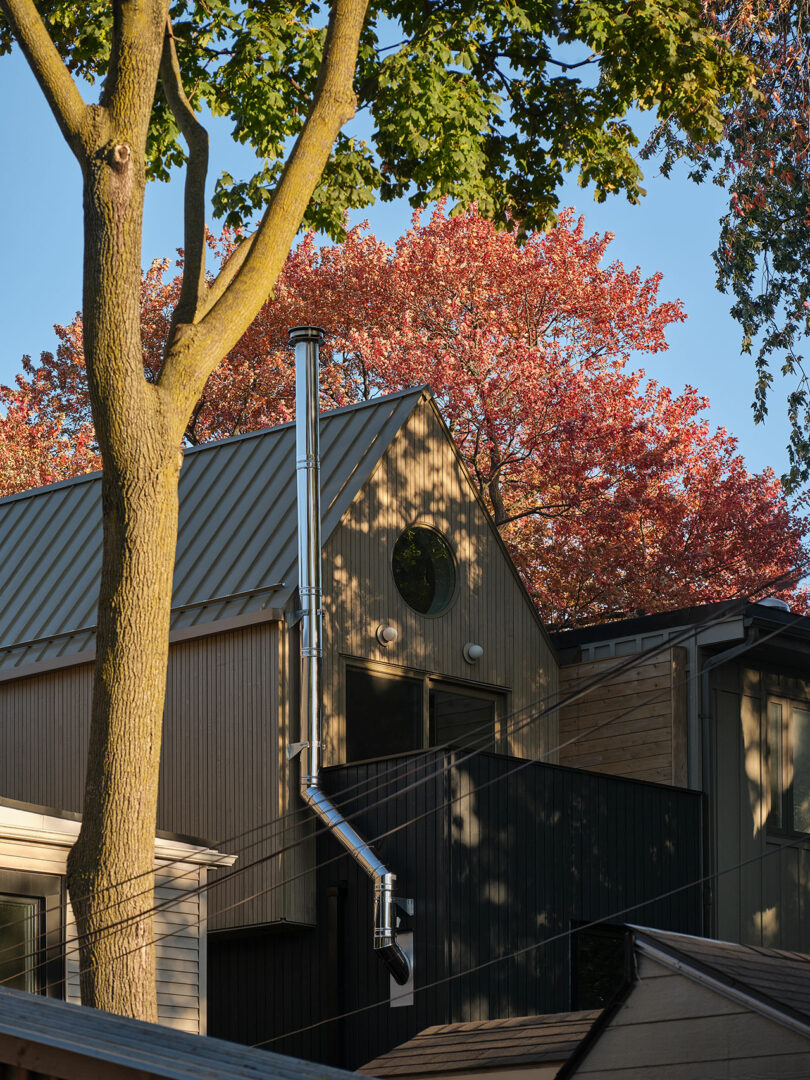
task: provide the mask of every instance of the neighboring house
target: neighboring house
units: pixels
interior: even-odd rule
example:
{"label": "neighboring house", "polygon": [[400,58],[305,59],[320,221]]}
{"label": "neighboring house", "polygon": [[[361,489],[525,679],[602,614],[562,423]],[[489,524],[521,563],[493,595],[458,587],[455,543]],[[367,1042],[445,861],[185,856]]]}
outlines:
{"label": "neighboring house", "polygon": [[[0,987],[23,990],[80,1003],[79,964],[75,925],[65,883],[67,855],[79,832],[80,816],[0,798]],[[209,849],[204,843],[162,833],[155,839],[155,896],[158,906],[154,926],[157,972],[158,1015],[162,1024],[198,1034],[206,1033],[207,992],[206,881],[210,867],[233,865],[234,858]]]}
{"label": "neighboring house", "polygon": [[627,1078],[655,1077],[659,1080],[714,1080],[718,1077],[765,1080],[799,1080],[810,1075],[810,956],[733,944],[631,927],[633,975],[614,1005],[605,1011],[559,1073],[558,1077]]}
{"label": "neighboring house", "polygon": [[205,1080],[349,1080],[350,1073],[183,1032],[57,1001],[0,988],[0,1080]]}
{"label": "neighboring house", "polygon": [[552,1080],[589,1033],[600,1014],[599,1010],[434,1026],[360,1068],[358,1072],[372,1077],[427,1080],[503,1080],[505,1074],[518,1073],[521,1080]]}
{"label": "neighboring house", "polygon": [[793,615],[779,601],[760,603],[715,604],[555,634],[561,665],[561,695],[564,700],[596,677],[615,673],[606,683],[564,707],[560,715],[561,763],[615,775],[653,779],[706,791],[705,866],[711,881],[705,892],[704,933],[726,940],[810,952],[810,618]]}
{"label": "neighboring house", "polygon": [[810,1073],[810,956],[726,943],[639,927],[609,927],[618,945],[612,977],[614,995],[605,1008],[527,1017],[509,1020],[434,1026],[364,1065],[358,1072],[390,1080],[558,1080],[571,1077],[676,1080],[714,1080],[719,1077],[764,1080],[804,1080]]}

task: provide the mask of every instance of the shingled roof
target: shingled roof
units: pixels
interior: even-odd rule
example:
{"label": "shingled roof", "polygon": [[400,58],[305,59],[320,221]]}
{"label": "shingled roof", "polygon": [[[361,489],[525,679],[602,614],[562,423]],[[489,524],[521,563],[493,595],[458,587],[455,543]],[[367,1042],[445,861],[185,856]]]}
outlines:
{"label": "shingled roof", "polygon": [[[285,425],[187,449],[180,477],[180,521],[174,580],[172,630],[176,630],[272,608],[282,610],[297,586],[297,529],[294,424]],[[101,473],[95,473],[0,499],[0,671],[92,650],[101,559]],[[424,387],[324,413],[321,418],[322,533],[325,542],[418,403],[431,397]]]}
{"label": "shingled roof", "polygon": [[731,991],[741,994],[759,1003],[771,1012],[810,1025],[810,956],[795,952],[729,943],[668,932],[633,927],[632,931],[638,950],[675,967],[684,974],[700,981],[701,977],[712,980]]}
{"label": "shingled roof", "polygon": [[565,1061],[587,1035],[600,1013],[596,1010],[442,1025],[427,1028],[413,1038],[366,1064],[356,1071],[375,1077],[417,1076],[445,1073],[477,1071],[508,1066],[518,1066]]}

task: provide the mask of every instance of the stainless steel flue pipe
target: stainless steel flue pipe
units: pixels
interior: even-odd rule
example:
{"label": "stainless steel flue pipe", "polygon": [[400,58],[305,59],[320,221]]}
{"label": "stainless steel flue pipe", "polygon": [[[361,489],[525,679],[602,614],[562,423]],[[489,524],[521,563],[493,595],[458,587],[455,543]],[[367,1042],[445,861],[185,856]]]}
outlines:
{"label": "stainless steel flue pipe", "polygon": [[316,326],[298,326],[289,330],[289,343],[295,347],[296,403],[296,454],[299,586],[301,615],[300,630],[301,652],[300,739],[303,746],[301,757],[300,790],[303,799],[372,880],[374,891],[374,920],[373,945],[399,984],[405,985],[410,972],[408,960],[396,940],[395,903],[395,875],[382,864],[370,847],[348,823],[320,787],[319,773],[322,744],[321,717],[322,607],[319,424],[319,346],[323,343],[324,331]]}

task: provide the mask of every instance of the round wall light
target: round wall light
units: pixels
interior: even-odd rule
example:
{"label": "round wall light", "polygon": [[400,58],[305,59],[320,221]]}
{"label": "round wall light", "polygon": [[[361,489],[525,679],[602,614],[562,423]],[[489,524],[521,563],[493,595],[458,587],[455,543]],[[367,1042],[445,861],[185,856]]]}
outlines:
{"label": "round wall light", "polygon": [[390,645],[396,642],[398,638],[398,632],[396,628],[389,624],[380,624],[376,631],[376,636],[380,644],[384,646]]}
{"label": "round wall light", "polygon": [[483,647],[479,644],[468,642],[463,646],[463,655],[468,664],[475,664],[480,660],[484,653]]}

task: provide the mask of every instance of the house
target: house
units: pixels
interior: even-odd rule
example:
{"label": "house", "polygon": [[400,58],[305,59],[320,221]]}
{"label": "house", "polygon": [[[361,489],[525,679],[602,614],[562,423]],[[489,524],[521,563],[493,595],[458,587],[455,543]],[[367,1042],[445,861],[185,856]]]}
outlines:
{"label": "house", "polygon": [[[80,1003],[79,964],[75,925],[65,883],[67,855],[81,828],[79,815],[4,799],[0,799],[0,987],[29,991]],[[210,867],[234,865],[234,858],[209,849],[204,843],[163,833],[156,836],[154,885],[157,908],[154,925],[157,975],[158,1014],[161,1024],[200,1035],[206,1033],[207,995],[206,879]]]}
{"label": "house", "polygon": [[632,975],[612,1006],[604,1011],[558,1074],[560,1080],[567,1077],[598,1078],[655,1076],[665,1080],[678,1078],[756,1077],[760,1080],[783,1080],[810,1076],[810,956],[631,927]]}
{"label": "house", "polygon": [[731,1077],[780,1080],[810,1076],[810,956],[739,945],[638,927],[607,927],[620,946],[614,977],[615,993],[604,1008],[485,1022],[434,1026],[364,1065],[358,1072],[371,1076],[401,1080],[543,1080],[583,1077],[606,1080],[616,1077],[704,1078]]}
{"label": "house", "polygon": [[43,997],[37,997],[0,987],[0,1080],[201,1080],[214,1077],[218,1080],[348,1080],[350,1073],[179,1031],[169,1031],[163,1027]]}
{"label": "house", "polygon": [[560,762],[606,774],[649,779],[705,791],[706,797],[704,932],[727,941],[810,952],[810,618],[789,612],[780,600],[757,603],[717,604],[647,616],[556,634],[555,639],[561,663],[561,693],[563,701],[596,677],[607,679],[601,686],[560,710]]}

